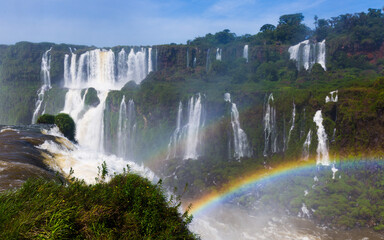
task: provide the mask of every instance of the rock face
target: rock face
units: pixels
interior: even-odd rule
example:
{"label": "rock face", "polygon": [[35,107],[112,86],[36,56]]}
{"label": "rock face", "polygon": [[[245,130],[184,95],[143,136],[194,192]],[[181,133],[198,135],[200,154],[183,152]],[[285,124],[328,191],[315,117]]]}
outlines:
{"label": "rock face", "polygon": [[[129,59],[135,57],[137,63],[144,62],[142,69],[149,76],[141,83],[133,79],[125,85],[110,89],[102,89],[109,92],[102,99],[105,103],[103,132],[104,150],[113,152],[117,143],[119,111],[123,96],[134,101],[137,121],[136,138],[138,151],[143,159],[152,153],[144,150],[153,145],[157,150],[167,148],[168,140],[177,127],[176,120],[179,103],[183,102],[186,110],[189,98],[200,92],[203,100],[204,131],[199,136],[200,141],[212,143],[199,145],[199,156],[210,156],[214,155],[228,159],[229,153],[235,151],[232,144],[228,144],[232,140],[231,110],[222,99],[223,93],[230,93],[239,116],[239,125],[246,134],[254,158],[267,157],[278,155],[302,156],[304,141],[316,142],[316,126],[311,120],[318,109],[323,111],[324,125],[331,151],[347,152],[351,149],[356,152],[365,151],[371,152],[377,149],[384,149],[380,142],[382,112],[379,97],[381,89],[374,90],[368,87],[361,89],[338,89],[339,101],[324,101],[330,90],[326,89],[314,92],[308,87],[293,92],[290,84],[343,77],[344,71],[337,76],[323,71],[316,63],[311,73],[303,70],[297,70],[294,61],[290,61],[289,45],[257,45],[247,44],[247,60],[244,56],[244,43],[235,43],[223,46],[161,45],[149,47],[116,47],[106,50],[100,50],[100,54],[114,57],[108,58],[111,62],[112,79],[117,82],[134,74],[129,75]],[[83,61],[86,67],[87,53],[97,51],[86,46],[60,45],[48,43],[35,44],[22,42],[11,46],[0,46],[0,96],[0,124],[21,124],[30,122],[36,100],[36,91],[41,85],[40,72],[42,56],[47,49],[51,49],[50,73],[52,88],[46,94],[46,99],[42,104],[48,113],[56,114],[64,109],[64,96],[67,91],[62,81],[72,74],[77,78],[79,68],[71,70],[69,63],[75,54],[77,63]],[[337,57],[346,55],[348,60],[363,55],[376,64],[380,73],[380,60],[383,56],[383,46],[370,52],[364,48],[338,45],[334,40],[330,40],[327,44],[327,60],[334,72],[339,66],[335,64]],[[265,98],[273,93],[274,107],[273,140],[267,141],[264,127],[266,113]],[[102,101],[96,88],[84,88],[80,97],[89,108],[97,108]],[[349,91],[369,92],[371,109],[359,109]],[[248,89],[249,82],[278,81],[279,87]],[[315,143],[306,150],[306,157],[315,153]],[[292,118],[292,100],[295,104],[296,117]],[[309,130],[313,133],[311,139],[305,139]],[[187,122],[189,115],[185,112],[183,121]],[[374,131],[371,125],[376,126],[379,131]],[[88,68],[84,67],[81,72],[88,72]],[[216,59],[219,48],[220,59]],[[353,130],[353,136],[347,132]]]}

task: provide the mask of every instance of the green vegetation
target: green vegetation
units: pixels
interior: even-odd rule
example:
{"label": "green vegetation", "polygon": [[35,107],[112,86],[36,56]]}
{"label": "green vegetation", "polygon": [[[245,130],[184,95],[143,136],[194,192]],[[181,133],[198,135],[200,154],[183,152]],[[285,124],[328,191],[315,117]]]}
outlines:
{"label": "green vegetation", "polygon": [[60,130],[64,135],[66,137],[70,140],[73,141],[75,140],[76,127],[75,123],[71,117],[67,114],[63,113],[59,113],[61,114],[56,115],[54,119],[54,123],[57,125]]}
{"label": "green vegetation", "polygon": [[44,114],[40,116],[39,116],[37,120],[37,124],[55,124],[55,116],[53,115],[48,114]]}
{"label": "green vegetation", "polygon": [[68,185],[52,181],[40,179],[32,179],[26,182],[23,187],[15,191],[11,191],[0,194],[0,239],[164,239],[197,239],[188,229],[187,225],[191,222],[192,217],[186,212],[181,214],[177,211],[181,203],[176,199],[167,200],[160,182],[154,186],[148,180],[130,172],[119,175],[115,175],[108,183],[100,182],[94,185],[88,185],[76,179]]}
{"label": "green vegetation", "polygon": [[[309,131],[316,132],[313,116],[317,110],[322,110],[326,132],[329,138],[331,155],[381,155],[384,151],[384,90],[383,86],[384,62],[383,48],[384,34],[384,15],[381,9],[368,9],[368,13],[347,14],[329,19],[315,19],[315,29],[311,30],[303,22],[303,16],[300,12],[281,16],[277,25],[264,24],[258,34],[238,36],[227,29],[188,41],[186,45],[175,44],[156,46],[157,59],[155,72],[150,73],[140,85],[130,82],[120,91],[111,91],[107,99],[104,120],[105,132],[111,135],[104,148],[111,152],[116,146],[119,107],[122,97],[135,100],[137,120],[135,158],[139,161],[157,162],[164,176],[176,173],[178,181],[170,178],[164,182],[180,189],[189,184],[187,195],[194,196],[201,194],[201,189],[210,190],[224,185],[230,181],[258,168],[301,157],[305,137]],[[30,123],[38,87],[41,55],[52,46],[51,76],[53,88],[47,92],[47,113],[56,114],[63,109],[63,101],[66,90],[61,88],[64,54],[69,54],[68,45],[45,43],[35,44],[23,42],[12,46],[0,46],[0,122],[4,124]],[[206,117],[204,131],[201,135],[203,143],[201,156],[199,161],[171,159],[164,163],[169,138],[175,128],[179,100],[183,103],[185,113],[188,99],[197,93],[201,93]],[[240,112],[241,127],[246,133],[253,151],[253,157],[236,162],[228,153],[227,144],[231,137],[230,116],[222,95],[228,91]],[[305,40],[315,43],[325,39],[327,48],[326,61],[327,72],[318,63],[310,70],[298,69],[294,61],[289,59],[288,47]],[[264,135],[263,123],[265,98],[272,92],[275,96],[278,153],[263,157]],[[89,88],[84,102],[89,106],[96,106],[99,102],[96,89]],[[293,102],[296,106],[296,119],[290,142],[284,143],[283,136],[287,137],[290,128]],[[67,119],[59,121],[68,138],[74,139],[75,128],[62,122],[71,122]],[[338,90],[339,102],[325,103],[325,97],[333,90]],[[311,156],[316,154],[317,137],[312,133]],[[243,48],[246,43],[249,47],[249,62],[243,58]],[[217,61],[215,56],[217,47],[222,48],[222,61]],[[70,46],[77,48],[78,55],[91,48],[83,46]],[[111,48],[116,53],[121,50],[122,46]],[[291,203],[297,207],[298,200]],[[130,47],[124,46],[127,53]],[[187,51],[189,58],[187,67]]]}
{"label": "green vegetation", "polygon": [[[384,197],[384,175],[382,171],[384,166],[383,162],[379,162],[369,161],[358,161],[351,163],[341,161],[336,166],[339,170],[336,174],[335,179],[332,179],[332,173],[329,168],[318,170],[306,170],[298,172],[283,177],[284,181],[272,181],[265,184],[259,193],[262,197],[261,200],[266,208],[273,209],[288,209],[293,215],[297,215],[301,210],[302,204],[305,204],[314,220],[322,224],[329,225],[335,227],[349,228],[358,227],[371,227],[379,231],[383,230],[384,224],[384,203],[382,200]],[[242,204],[249,205],[254,200],[254,196],[241,198]],[[314,182],[314,175],[318,180]]]}
{"label": "green vegetation", "polygon": [[92,88],[90,88],[83,94],[86,94],[85,98],[84,103],[89,106],[96,107],[100,102],[99,98],[98,98],[96,89]]}

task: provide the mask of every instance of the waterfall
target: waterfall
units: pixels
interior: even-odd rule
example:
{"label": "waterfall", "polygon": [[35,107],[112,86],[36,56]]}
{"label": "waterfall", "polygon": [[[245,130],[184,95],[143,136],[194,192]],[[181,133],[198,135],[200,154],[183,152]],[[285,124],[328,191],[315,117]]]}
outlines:
{"label": "waterfall", "polygon": [[338,90],[334,90],[336,91],[332,91],[328,94],[330,94],[330,96],[326,96],[325,101],[326,103],[331,102],[338,102]]}
{"label": "waterfall", "polygon": [[33,113],[32,122],[32,124],[36,123],[36,121],[40,113],[42,102],[43,104],[45,92],[51,89],[50,70],[51,56],[50,52],[52,49],[52,47],[44,53],[42,57],[41,64],[41,78],[43,83],[41,87],[38,91],[38,98],[35,104],[35,109]]}
{"label": "waterfall", "polygon": [[194,57],[193,62],[193,66],[195,69],[197,61],[196,57]]}
{"label": "waterfall", "polygon": [[207,50],[206,61],[206,72],[208,72],[210,64],[210,49]]}
{"label": "waterfall", "polygon": [[264,128],[265,144],[263,154],[265,157],[268,156],[268,152],[271,151],[272,153],[276,153],[277,151],[277,136],[276,115],[276,110],[274,106],[274,100],[272,92],[267,99],[264,109],[265,114],[263,120],[264,124]]}
{"label": "waterfall", "polygon": [[304,143],[303,146],[303,158],[304,160],[308,160],[309,156],[309,150],[311,142],[311,138],[312,132],[310,129],[309,131],[306,138]]}
{"label": "waterfall", "polygon": [[295,121],[296,111],[296,107],[294,101],[293,104],[293,108],[292,113],[291,126],[288,134],[288,138],[286,144],[286,149],[288,149],[289,142],[290,140],[291,134],[295,126]]}
{"label": "waterfall", "polygon": [[197,97],[191,97],[191,98],[188,105],[188,115],[187,132],[186,137],[185,150],[184,159],[197,159],[199,155],[198,154],[199,137],[199,133],[202,122],[201,120],[202,116],[202,111],[201,96],[199,93]]}
{"label": "waterfall", "polygon": [[287,50],[290,54],[290,59],[294,60],[296,61],[298,70],[300,70],[303,66],[307,71],[311,69],[315,63],[319,63],[323,68],[325,71],[326,69],[326,50],[325,39],[321,42],[317,43],[310,43],[309,39],[301,42],[296,45],[292,46]]}
{"label": "waterfall", "polygon": [[118,125],[117,138],[117,156],[121,157],[125,159],[134,160],[134,153],[133,155],[134,150],[136,123],[135,124],[136,115],[134,101],[131,99],[128,104],[128,110],[125,100],[125,96],[123,96],[120,106],[119,113]]}
{"label": "waterfall", "polygon": [[176,121],[176,128],[173,133],[171,137],[170,136],[170,141],[168,145],[168,152],[167,159],[179,157],[179,148],[178,144],[182,135],[181,127],[182,109],[182,102],[180,101],[179,103]]}
{"label": "waterfall", "polygon": [[187,121],[182,128],[183,106],[181,102],[179,102],[176,123],[176,127],[173,133],[170,138],[168,146],[168,150],[167,159],[175,158],[182,156],[183,159],[197,159],[199,155],[200,137],[200,130],[204,124],[204,117],[202,113],[203,108],[201,101],[201,96],[199,93],[197,96],[191,97],[188,103],[188,112]]}
{"label": "waterfall", "polygon": [[[95,151],[104,152],[104,115],[107,96],[110,90],[120,90],[129,80],[133,80],[138,84],[145,78],[152,67],[152,62],[151,57],[146,57],[146,48],[142,48],[135,53],[132,48],[127,56],[123,48],[119,53],[115,62],[115,53],[111,50],[95,49],[83,53],[78,57],[75,53],[64,56],[64,86],[69,89],[66,95],[64,108],[62,112],[70,114],[76,124],[76,137],[80,145],[86,146]],[[97,106],[89,106],[85,104],[85,98],[88,93],[87,88],[95,88],[100,102]],[[130,101],[128,105],[128,109],[127,118],[134,119],[130,114],[134,114],[134,103]],[[124,156],[132,157],[130,148],[132,145],[128,137],[126,151],[130,151]],[[130,137],[134,135],[133,124],[127,124],[127,128],[126,132],[130,133]],[[125,123],[121,122],[122,132]],[[148,56],[152,51],[148,49]],[[130,122],[135,120],[126,120]]]}
{"label": "waterfall", "polygon": [[247,63],[248,63],[248,55],[249,57],[248,52],[248,45],[245,45],[243,51],[243,58],[245,58]]}
{"label": "waterfall", "polygon": [[147,74],[148,74],[153,71],[152,56],[152,48],[148,48],[148,70]]}
{"label": "waterfall", "polygon": [[316,44],[316,55],[317,57],[316,62],[320,64],[323,68],[325,71],[326,69],[326,48],[325,39],[321,42]]}
{"label": "waterfall", "polygon": [[222,59],[222,49],[218,48],[217,47],[216,56],[216,60],[221,61]]}
{"label": "waterfall", "polygon": [[155,60],[155,69],[157,72],[158,68],[158,50],[156,47]]}
{"label": "waterfall", "polygon": [[146,58],[146,53],[143,48],[137,52],[135,53],[134,49],[132,48],[128,56],[128,73],[127,73],[129,81],[133,80],[134,81],[138,84],[144,79],[147,73],[146,70],[145,60]]}
{"label": "waterfall", "polygon": [[124,95],[120,104],[119,113],[118,125],[117,138],[117,155],[121,157],[126,155],[126,152],[127,138],[125,135],[125,134],[127,131],[127,107],[125,101],[125,95]]}
{"label": "waterfall", "polygon": [[127,78],[128,68],[128,64],[127,62],[128,58],[126,53],[123,47],[120,52],[118,54],[118,59],[117,66],[118,76],[117,78],[118,82],[122,82],[126,80]]}
{"label": "waterfall", "polygon": [[231,102],[231,97],[230,93],[225,93],[224,96],[224,101],[227,102]]}
{"label": "waterfall", "polygon": [[317,136],[318,138],[317,155],[316,161],[318,165],[319,164],[328,166],[330,164],[329,157],[327,141],[327,135],[325,131],[325,129],[322,123],[323,121],[321,110],[318,110],[315,115],[313,119],[317,126]]}
{"label": "waterfall", "polygon": [[233,131],[234,139],[234,157],[238,160],[243,157],[251,157],[252,153],[251,149],[250,149],[248,141],[247,136],[243,130],[240,126],[239,117],[239,113],[237,109],[236,103],[232,103],[231,112],[231,122]]}

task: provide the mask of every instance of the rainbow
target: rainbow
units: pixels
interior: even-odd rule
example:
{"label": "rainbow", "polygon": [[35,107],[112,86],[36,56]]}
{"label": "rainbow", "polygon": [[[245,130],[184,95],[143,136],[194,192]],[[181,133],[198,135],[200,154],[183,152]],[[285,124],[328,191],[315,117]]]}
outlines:
{"label": "rainbow", "polygon": [[[275,180],[282,177],[292,174],[298,173],[304,170],[307,170],[326,167],[331,171],[332,165],[326,166],[317,165],[315,160],[312,159],[308,161],[292,161],[285,163],[279,165],[275,167],[267,169],[259,169],[252,173],[225,186],[220,190],[208,194],[204,196],[199,199],[190,201],[192,204],[189,213],[196,216],[205,211],[219,204],[228,200],[235,194],[253,187],[267,180]],[[352,158],[348,159],[341,160],[347,162],[356,161],[356,158]]]}

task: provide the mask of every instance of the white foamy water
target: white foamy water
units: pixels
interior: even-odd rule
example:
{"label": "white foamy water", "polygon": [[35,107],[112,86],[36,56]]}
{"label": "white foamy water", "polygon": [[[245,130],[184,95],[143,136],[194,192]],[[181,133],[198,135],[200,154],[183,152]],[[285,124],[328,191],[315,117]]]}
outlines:
{"label": "white foamy water", "polygon": [[331,91],[329,94],[329,96],[326,96],[325,101],[326,103],[331,102],[338,102],[338,90],[334,90],[336,91]]}
{"label": "white foamy water", "polygon": [[50,154],[46,156],[45,155],[47,164],[54,169],[68,175],[70,172],[71,167],[75,173],[71,176],[82,179],[89,184],[95,183],[95,178],[98,177],[98,169],[104,161],[106,163],[109,173],[110,174],[123,172],[124,167],[126,170],[128,165],[132,171],[141,175],[142,176],[147,178],[151,181],[156,181],[157,179],[154,173],[143,165],[138,165],[137,163],[120,158],[114,155],[108,155],[95,151],[91,148],[74,144],[64,137],[62,136],[57,127],[45,132],[44,130],[43,134],[56,136],[59,143],[49,140],[37,147],[40,149],[45,150]]}
{"label": "white foamy water", "polygon": [[321,110],[318,110],[315,115],[313,119],[313,120],[316,124],[317,128],[317,133],[318,141],[317,154],[316,163],[319,164],[323,165],[328,166],[330,165],[328,149],[328,143],[327,145],[328,138],[323,125],[323,120]]}
{"label": "white foamy water", "polygon": [[248,45],[245,45],[243,49],[243,57],[244,59],[245,57],[247,64],[249,59],[248,54]]}
{"label": "white foamy water", "polygon": [[41,62],[41,79],[43,83],[41,87],[38,92],[38,98],[35,104],[35,111],[34,109],[32,120],[32,124],[36,123],[37,118],[40,114],[45,112],[45,110],[41,111],[41,107],[44,100],[45,92],[51,89],[50,73],[50,69],[51,57],[50,52],[52,49],[51,47],[50,49],[46,51],[43,55]]}
{"label": "white foamy water", "polygon": [[312,68],[315,63],[319,63],[325,71],[326,69],[326,48],[325,39],[321,42],[315,43],[310,43],[309,39],[301,42],[296,45],[292,46],[287,50],[290,54],[290,59],[294,60],[296,61],[298,70],[299,70],[303,67],[304,69],[309,70]]}

